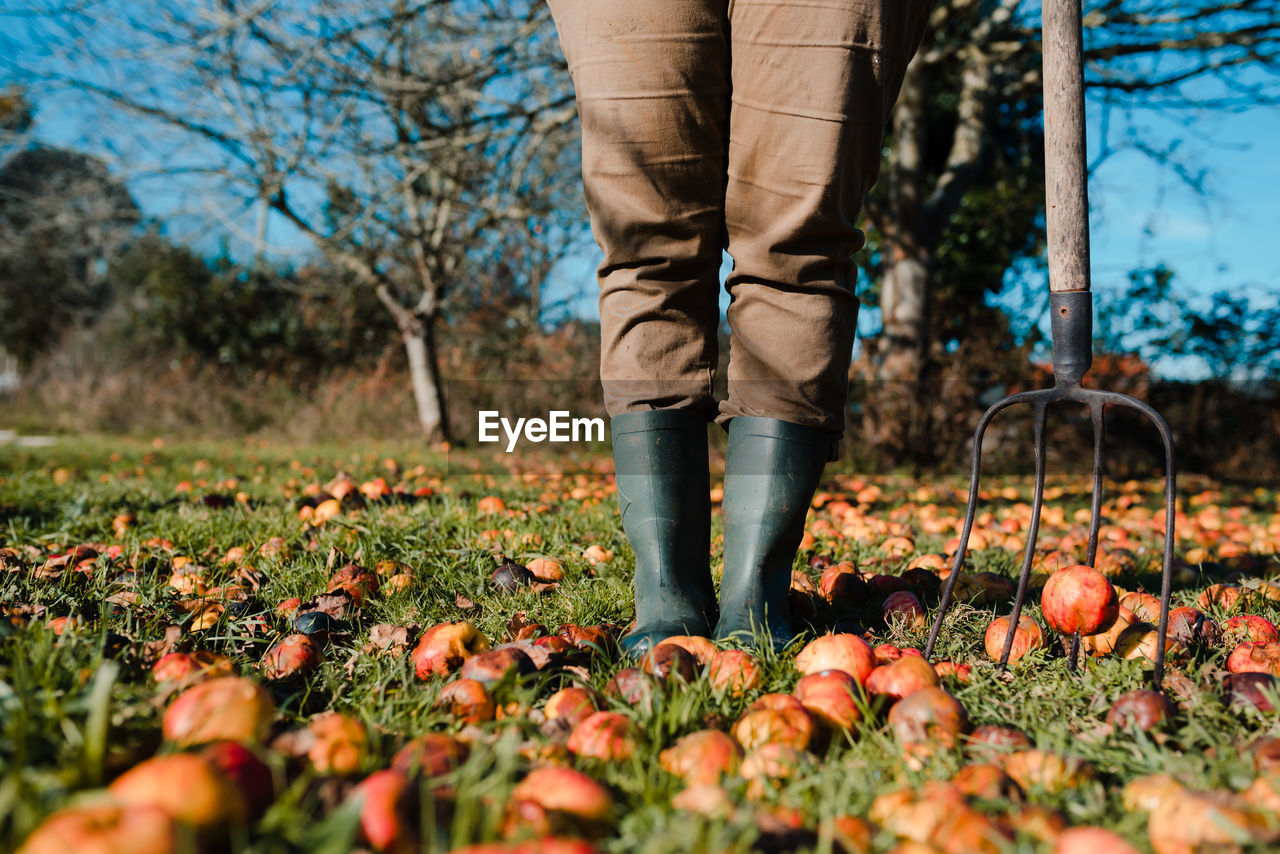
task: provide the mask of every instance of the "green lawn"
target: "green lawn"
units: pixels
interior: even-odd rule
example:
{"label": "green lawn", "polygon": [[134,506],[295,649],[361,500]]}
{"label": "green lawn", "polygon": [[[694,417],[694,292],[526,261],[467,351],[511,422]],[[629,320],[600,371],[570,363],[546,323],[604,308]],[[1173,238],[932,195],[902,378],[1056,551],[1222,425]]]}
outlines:
{"label": "green lawn", "polygon": [[[165,699],[150,670],[169,626],[181,626],[180,648],[223,653],[241,674],[262,680],[258,658],[290,628],[276,605],[323,594],[332,572],[350,561],[371,569],[384,560],[404,563],[413,579],[406,590],[370,596],[329,637],[319,668],[303,676],[266,683],[278,707],[273,731],[257,748],[276,778],[275,802],[258,819],[229,831],[233,850],[342,852],[360,845],[359,802],[348,791],[366,775],[386,767],[406,739],[428,732],[461,733],[470,757],[407,812],[422,827],[412,850],[443,851],[510,833],[508,793],[535,763],[555,758],[605,784],[615,804],[607,827],[575,827],[608,851],[832,850],[831,818],[868,815],[877,795],[951,776],[974,757],[959,745],[910,764],[881,713],[807,751],[792,775],[751,785],[735,774],[722,782],[735,807],[728,817],[708,818],[670,805],[685,783],[660,768],[658,755],[682,735],[710,727],[727,730],[761,693],[791,693],[799,676],[790,653],[763,657],[761,685],[739,698],[713,689],[706,678],[661,683],[649,708],[604,697],[605,685],[624,663],[598,653],[495,685],[503,719],[466,727],[434,702],[446,681],[417,679],[409,657],[367,648],[376,624],[424,628],[449,620],[470,620],[494,646],[506,640],[513,617],[544,625],[623,626],[630,620],[630,551],[620,531],[610,478],[600,474],[553,477],[461,474],[467,455],[435,456],[406,445],[291,448],[253,444],[168,445],[70,439],[47,449],[0,449],[0,603],[10,616],[0,623],[0,850],[13,850],[52,811],[101,797],[100,787],[154,754],[178,750],[160,736]],[[1006,681],[983,652],[983,630],[1009,603],[957,606],[948,619],[936,657],[972,665],[972,681],[943,683],[963,704],[972,724],[1017,726],[1039,747],[1091,762],[1094,774],[1058,792],[1031,784],[1021,798],[970,799],[975,810],[994,819],[1038,805],[1059,811],[1069,824],[1103,825],[1150,851],[1146,812],[1124,808],[1120,791],[1134,778],[1162,771],[1194,789],[1245,791],[1259,774],[1244,747],[1259,735],[1280,735],[1276,716],[1225,708],[1218,691],[1229,643],[1205,643],[1176,665],[1178,714],[1153,734],[1103,724],[1112,699],[1149,679],[1144,663],[1103,656],[1073,675],[1059,650],[1032,653]],[[811,555],[852,562],[866,574],[901,574],[911,556],[888,557],[880,547],[891,534],[908,534],[915,554],[941,552],[955,531],[945,523],[963,511],[963,480],[866,479],[831,471],[810,526],[817,539],[795,564],[817,582]],[[1180,550],[1193,560],[1179,572],[1174,604],[1194,605],[1206,585],[1227,582],[1246,588],[1279,573],[1276,491],[1186,480]],[[584,680],[601,693],[601,703],[634,719],[639,747],[629,759],[607,762],[566,754],[540,720],[539,707],[557,689]],[[1111,485],[1107,513],[1119,587],[1156,592],[1160,537],[1148,519],[1159,506],[1158,484]],[[369,738],[350,775],[318,773],[278,738],[328,709],[361,722]],[[924,629],[882,621],[878,600],[817,605],[816,626],[865,627],[872,646],[924,647]],[[210,589],[257,569],[262,584],[239,613],[203,618],[169,582],[177,560]],[[399,491],[379,500],[341,502],[338,515],[315,527],[300,517],[300,507],[342,472],[359,485],[380,477]],[[520,563],[544,556],[561,561],[565,575],[555,588],[504,593],[489,582],[500,553]],[[1022,554],[992,547],[972,554],[970,571],[1015,575]],[[1025,514],[1017,502],[993,493],[984,532]],[[1066,508],[1066,522],[1088,502],[1078,483],[1065,482],[1049,505]],[[1246,612],[1280,621],[1280,607],[1260,594],[1247,597]],[[49,559],[90,543],[99,556],[75,568]],[[1006,843],[1009,851],[1049,851],[1052,845],[1019,831]],[[887,851],[899,843],[888,821],[879,823],[872,850]],[[593,544],[614,554],[597,565],[583,557]],[[137,518],[118,534],[112,521],[129,512]],[[1046,524],[1049,545],[1069,528]],[[49,623],[60,616],[73,618],[59,635]],[[1018,489],[1026,501],[1025,481],[991,483]],[[1215,604],[1208,615],[1221,623],[1229,614]],[[1038,595],[1027,611],[1039,621]]]}

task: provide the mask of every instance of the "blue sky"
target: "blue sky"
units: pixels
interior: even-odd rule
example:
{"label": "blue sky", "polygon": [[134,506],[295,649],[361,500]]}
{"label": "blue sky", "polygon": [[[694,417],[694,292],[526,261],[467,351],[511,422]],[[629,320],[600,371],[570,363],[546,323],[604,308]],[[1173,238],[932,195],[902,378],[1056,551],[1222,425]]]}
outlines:
{"label": "blue sky", "polygon": [[[1174,139],[1182,140],[1180,154],[1209,172],[1203,196],[1186,187],[1171,169],[1159,167],[1144,155],[1129,150],[1113,156],[1098,169],[1091,182],[1094,283],[1100,289],[1123,284],[1128,270],[1163,263],[1175,269],[1180,287],[1197,294],[1243,289],[1259,295],[1280,291],[1280,256],[1273,249],[1280,192],[1280,158],[1276,142],[1280,137],[1280,109],[1261,107],[1242,112],[1179,116],[1181,122],[1159,114],[1137,112],[1129,121],[1159,148]],[[247,237],[255,231],[256,210],[170,178],[135,179],[132,186],[145,211],[163,219],[179,211],[192,214],[174,229],[195,238],[203,250],[213,252],[224,239],[234,254],[248,256]],[[102,150],[97,117],[78,108],[74,101],[46,100],[37,104],[39,137],[53,144]],[[594,267],[599,257],[591,244],[561,264],[547,292],[548,302],[567,300],[574,315],[595,317]],[[311,250],[309,242],[273,216],[268,223],[267,242],[298,262]],[[38,47],[13,19],[6,20],[8,43],[39,53]],[[146,140],[115,138],[122,159],[148,151]],[[1090,150],[1096,155],[1100,122],[1096,104],[1090,114]],[[875,310],[864,312],[864,329],[876,326]]]}

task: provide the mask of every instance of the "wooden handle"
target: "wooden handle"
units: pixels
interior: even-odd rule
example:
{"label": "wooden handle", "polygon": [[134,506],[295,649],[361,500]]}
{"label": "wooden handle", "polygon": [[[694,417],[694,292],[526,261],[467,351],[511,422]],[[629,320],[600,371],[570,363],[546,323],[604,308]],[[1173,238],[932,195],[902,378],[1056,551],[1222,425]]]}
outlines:
{"label": "wooden handle", "polygon": [[1046,218],[1050,290],[1055,293],[1090,290],[1089,233],[1084,96],[1081,0],[1044,0],[1042,13],[1043,81],[1045,138]]}

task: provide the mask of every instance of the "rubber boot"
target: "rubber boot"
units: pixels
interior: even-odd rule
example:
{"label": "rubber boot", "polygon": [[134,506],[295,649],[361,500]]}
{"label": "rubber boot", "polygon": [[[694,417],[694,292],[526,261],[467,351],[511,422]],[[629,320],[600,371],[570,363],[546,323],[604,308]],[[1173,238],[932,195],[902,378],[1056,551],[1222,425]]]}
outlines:
{"label": "rubber boot", "polygon": [[785,647],[793,638],[787,599],[794,559],[804,532],[805,519],[830,449],[830,437],[820,430],[774,419],[738,416],[730,422],[722,512],[724,531],[724,568],[719,601],[720,615],[714,636],[721,641],[735,636],[752,644],[760,632],[768,636],[777,650]]}
{"label": "rubber boot", "polygon": [[624,655],[638,657],[664,638],[674,635],[709,635],[716,618],[715,594],[709,567],[710,513],[707,418],[690,410],[659,410],[618,415],[611,422],[617,489],[624,530],[635,554],[635,627],[618,641]]}

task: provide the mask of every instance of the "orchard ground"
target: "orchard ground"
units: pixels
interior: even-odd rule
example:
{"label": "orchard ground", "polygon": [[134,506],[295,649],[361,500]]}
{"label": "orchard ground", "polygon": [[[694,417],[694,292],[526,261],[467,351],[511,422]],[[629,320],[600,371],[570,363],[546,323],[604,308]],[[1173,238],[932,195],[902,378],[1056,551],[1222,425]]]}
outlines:
{"label": "orchard ground", "polygon": [[[517,460],[524,474],[464,475],[466,454],[445,458],[406,445],[288,448],[254,443],[155,445],[120,440],[67,440],[46,448],[0,449],[0,849],[14,850],[56,811],[119,800],[129,786],[112,782],[158,756],[198,752],[200,739],[176,736],[164,713],[210,674],[152,672],[156,661],[172,652],[216,654],[195,660],[262,683],[275,709],[245,741],[270,771],[270,793],[245,793],[246,776],[228,772],[225,812],[210,806],[215,830],[184,815],[206,851],[448,850],[476,843],[554,835],[587,839],[600,851],[1053,851],[1068,824],[1108,827],[1142,852],[1270,849],[1280,829],[1280,778],[1266,737],[1280,735],[1273,691],[1223,693],[1231,653],[1252,639],[1231,669],[1280,673],[1280,652],[1231,616],[1280,620],[1280,495],[1275,489],[1183,478],[1180,488],[1175,606],[1193,606],[1206,618],[1184,623],[1165,687],[1175,709],[1151,730],[1106,722],[1120,694],[1148,686],[1151,663],[1139,654],[1089,656],[1073,675],[1044,618],[1038,590],[1052,571],[1082,559],[1089,484],[1069,477],[1052,480],[1027,610],[1049,640],[1003,678],[983,648],[991,620],[1009,612],[1028,516],[1029,483],[1024,478],[985,480],[984,502],[958,605],[948,614],[935,659],[959,665],[942,672],[940,684],[964,706],[969,725],[1018,728],[1035,750],[983,748],[927,725],[923,735],[893,724],[889,698],[855,693],[855,709],[846,729],[824,720],[813,708],[802,749],[724,748],[731,753],[709,786],[688,797],[692,771],[662,754],[683,736],[708,729],[737,734],[734,724],[764,694],[792,694],[800,677],[795,654],[808,638],[783,653],[758,656],[758,681],[741,693],[714,683],[700,659],[687,683],[678,676],[615,680],[627,663],[560,626],[603,627],[607,637],[631,620],[631,554],[619,523],[607,458],[591,474],[537,475],[537,461]],[[912,592],[931,621],[938,587],[920,574],[946,575],[968,484],[962,479],[867,478],[829,469],[810,518],[791,598],[808,634],[862,634],[882,664],[924,646],[928,621],[908,606],[883,607],[893,592]],[[1134,611],[1150,602],[1123,592],[1156,591],[1162,538],[1161,483],[1107,483],[1099,565]],[[427,628],[450,621],[469,621],[492,647],[517,638],[540,668],[526,674],[465,672],[487,686],[466,702],[440,693],[460,677],[415,674],[418,637]],[[411,788],[371,819],[369,777],[388,768],[407,742],[428,733],[448,734],[458,761],[402,775]],[[589,687],[592,704],[623,716],[599,750],[548,718],[551,695],[574,684]],[[597,815],[576,814],[521,785],[535,767],[569,767],[602,786]],[[185,825],[163,826],[158,851],[190,837]],[[312,633],[300,658],[280,645],[300,628]],[[720,562],[718,505],[713,519],[712,571]]]}

